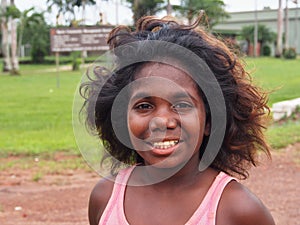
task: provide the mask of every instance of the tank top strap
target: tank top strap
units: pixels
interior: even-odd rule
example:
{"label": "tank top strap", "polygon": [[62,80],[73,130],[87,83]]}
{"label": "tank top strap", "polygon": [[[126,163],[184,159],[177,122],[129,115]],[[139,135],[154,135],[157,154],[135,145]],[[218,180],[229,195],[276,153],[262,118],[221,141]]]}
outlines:
{"label": "tank top strap", "polygon": [[190,219],[186,224],[187,225],[214,225],[215,221],[218,204],[220,200],[222,194],[226,186],[230,181],[235,180],[237,180],[235,178],[230,176],[223,172],[220,172],[215,179],[204,198],[202,202],[198,208]]}
{"label": "tank top strap", "polygon": [[125,191],[128,180],[135,166],[134,166],[127,168],[120,171],[116,177],[114,184],[112,193],[107,205],[100,219],[99,224],[110,224],[107,222],[111,220],[111,215],[115,214],[114,210],[118,210],[117,215],[126,220],[123,209],[123,204]]}

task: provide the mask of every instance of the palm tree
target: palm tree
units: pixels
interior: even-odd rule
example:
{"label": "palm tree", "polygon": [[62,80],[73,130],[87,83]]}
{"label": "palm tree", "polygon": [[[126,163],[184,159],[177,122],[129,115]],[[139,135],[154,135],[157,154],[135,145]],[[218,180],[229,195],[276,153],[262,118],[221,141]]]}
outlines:
{"label": "palm tree", "polygon": [[15,19],[19,18],[21,14],[20,12],[15,6],[14,0],[10,0],[10,7],[11,11],[9,15],[9,19],[11,24],[11,55],[12,69],[10,73],[13,75],[19,75],[19,63],[17,51],[17,24]]}
{"label": "palm tree", "polygon": [[[273,32],[266,26],[262,24],[258,24],[258,35],[257,40],[260,45],[260,46],[264,46],[267,43],[272,43],[274,42],[276,38],[276,34]],[[254,25],[249,25],[251,26],[245,26],[242,28],[241,35],[248,43],[248,46],[250,46],[250,43],[254,44],[254,29],[255,29]]]}
{"label": "palm tree", "polygon": [[208,24],[210,28],[217,24],[221,19],[230,17],[229,16],[229,15],[225,10],[225,5],[223,1],[224,0],[182,0],[180,6],[173,6],[174,10],[176,10],[184,17],[188,19],[188,23],[191,24],[194,18],[198,16],[200,11],[200,10],[204,10],[208,18]]}
{"label": "palm tree", "polygon": [[[44,17],[44,13],[38,13],[34,12],[27,20],[26,18],[26,23],[23,23],[24,28],[22,34],[22,38],[21,43],[26,45],[30,45],[30,49],[31,61],[34,63],[41,63],[44,61],[44,57],[48,54],[49,54],[50,46],[50,37],[49,33],[50,31],[50,27],[46,22],[45,18]],[[22,23],[20,23],[19,26],[19,30],[21,30]]]}
{"label": "palm tree", "polygon": [[133,13],[134,24],[137,20],[143,16],[152,15],[153,15],[165,8],[161,5],[166,1],[162,0],[126,0],[131,4],[131,8]]}
{"label": "palm tree", "polygon": [[8,41],[9,36],[8,25],[8,19],[6,15],[6,10],[8,5],[6,0],[2,0],[1,3],[1,22],[2,40],[2,51],[4,59],[3,62],[3,71],[6,72],[10,71],[11,69],[11,62],[9,44],[9,39]]}
{"label": "palm tree", "polygon": [[[40,22],[43,18],[43,13],[40,13],[34,12],[34,7],[29,8],[31,9],[24,10],[21,14],[19,22],[19,28],[18,45],[18,53],[19,57],[21,54],[21,49],[23,37],[24,31],[25,28],[30,26],[34,23],[35,24]],[[34,13],[30,14],[32,15],[28,15],[32,12]]]}
{"label": "palm tree", "polygon": [[[16,7],[14,3],[14,0],[10,0],[10,4],[9,6],[6,0],[2,0],[1,3],[1,21],[2,35],[3,33],[2,40],[2,46],[4,57],[4,63],[3,70],[5,71],[9,71],[12,75],[16,75],[19,74],[19,65],[17,51],[17,27],[15,19],[20,17],[20,12]],[[10,43],[12,44],[9,44],[9,37],[11,37]]]}
{"label": "palm tree", "polygon": [[[52,7],[54,6],[58,8],[57,19],[62,13],[65,17],[67,15],[71,15],[71,17],[66,20],[71,24],[72,19],[73,20],[76,20],[75,15],[75,10],[74,12],[75,6],[79,7],[83,7],[83,11],[85,10],[85,6],[88,5],[95,5],[97,1],[93,0],[47,0],[48,10],[48,11],[52,11]],[[84,16],[84,11],[83,14]]]}
{"label": "palm tree", "polygon": [[95,0],[75,0],[75,3],[74,1],[73,6],[82,7],[82,19],[84,25],[85,23],[85,6],[88,5],[94,5],[96,4]]}

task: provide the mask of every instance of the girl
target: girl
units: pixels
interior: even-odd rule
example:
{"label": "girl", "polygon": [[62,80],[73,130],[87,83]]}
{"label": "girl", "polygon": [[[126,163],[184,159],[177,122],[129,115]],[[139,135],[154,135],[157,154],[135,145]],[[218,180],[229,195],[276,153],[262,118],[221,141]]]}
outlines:
{"label": "girl", "polygon": [[[270,154],[262,132],[265,113],[268,109],[265,96],[251,82],[241,63],[225,44],[198,27],[200,16],[193,26],[184,26],[168,19],[158,19],[154,17],[144,17],[139,20],[134,32],[123,26],[115,28],[111,33],[108,42],[115,56],[117,66],[111,73],[106,70],[95,71],[96,78],[83,85],[87,123],[101,138],[109,156],[104,158],[103,162],[110,157],[112,161],[111,176],[100,180],[91,193],[89,205],[89,219],[91,225],[106,224],[145,224],[180,225],[185,224],[196,225],[273,225],[274,222],[269,212],[259,199],[236,180],[233,176],[247,178],[249,165],[256,165],[256,151],[261,150]],[[130,166],[118,171],[125,164]]]}

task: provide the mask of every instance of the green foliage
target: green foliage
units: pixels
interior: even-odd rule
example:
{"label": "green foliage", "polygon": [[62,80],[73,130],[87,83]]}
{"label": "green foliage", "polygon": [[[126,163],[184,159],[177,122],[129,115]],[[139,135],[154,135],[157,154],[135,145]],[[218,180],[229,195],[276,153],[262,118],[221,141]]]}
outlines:
{"label": "green foliage", "polygon": [[220,20],[224,19],[229,17],[229,15],[225,10],[225,5],[223,1],[224,0],[182,0],[180,6],[173,6],[174,10],[178,11],[183,17],[187,18],[190,24],[191,24],[193,19],[199,15],[200,10],[204,10],[208,18],[208,24],[210,28],[217,24]]}
{"label": "green foliage", "polygon": [[162,5],[164,2],[164,0],[138,0],[140,1],[134,0],[127,0],[130,4],[133,14],[134,23],[140,18],[143,16],[152,15],[153,15],[163,9]]}
{"label": "green foliage", "polygon": [[271,54],[271,50],[270,46],[266,45],[265,44],[262,48],[262,55],[265,56],[270,56]]}
{"label": "green foliage", "polygon": [[296,59],[297,55],[296,50],[295,48],[287,48],[289,49],[284,49],[283,54],[283,55],[285,59]]}
{"label": "green foliage", "polygon": [[47,42],[44,40],[35,36],[32,41],[31,56],[32,62],[35,64],[43,63],[44,61],[44,59],[47,54]]}
{"label": "green foliage", "polygon": [[32,41],[31,40],[30,34],[28,39],[23,40],[24,30],[30,31],[31,32],[33,31],[32,26],[36,25],[37,24],[42,23],[45,21],[43,13],[40,13],[34,12],[34,7],[29,8],[31,9],[24,10],[21,14],[20,19],[18,25],[18,43],[19,47],[23,44],[28,44]]}
{"label": "green foliage", "polygon": [[[276,34],[270,30],[270,28],[265,25],[262,24],[258,24],[258,42],[261,42],[259,43],[264,44],[268,42],[274,42],[276,39]],[[242,29],[241,36],[246,40],[251,43],[254,43],[254,25],[250,25],[248,26],[244,26]]]}
{"label": "green foliage", "polygon": [[[60,55],[59,58],[59,64],[61,65],[72,64],[73,60],[72,56],[64,55]],[[55,65],[56,63],[56,57],[53,55],[49,56],[45,56],[44,61],[41,63],[38,64],[51,65]],[[30,64],[34,64],[31,58],[32,57],[21,57],[23,58],[19,58],[20,65],[21,64],[26,65]],[[92,63],[99,58],[96,56],[90,56],[84,59],[85,63]]]}
{"label": "green foliage", "polygon": [[81,7],[83,5],[83,1],[85,4],[95,5],[96,3],[96,1],[94,0],[74,0],[73,3],[74,7],[75,6]]}
{"label": "green foliage", "polygon": [[75,71],[79,70],[79,69],[81,62],[81,52],[79,51],[75,51],[71,53],[72,61],[72,70]]}
{"label": "green foliage", "polygon": [[20,18],[21,14],[20,10],[14,5],[11,5],[6,7],[5,17],[8,19],[10,17],[14,18],[12,19]]}
{"label": "green foliage", "polygon": [[58,13],[57,16],[61,15],[60,14],[66,15],[70,15],[72,16],[68,18],[69,23],[71,24],[71,21],[76,21],[75,10],[76,7],[80,7],[83,5],[83,1],[86,5],[95,5],[97,1],[93,0],[47,0],[48,11],[51,12],[52,12],[52,8],[55,7],[58,9]]}
{"label": "green foliage", "polygon": [[31,19],[28,18],[26,23],[24,25],[22,36],[22,43],[25,44],[30,44],[31,48],[31,54],[32,62],[35,63],[43,63],[44,61],[45,56],[49,54],[50,48],[50,35],[49,37],[50,28],[47,24],[46,22],[43,14],[39,14],[35,13],[31,15]]}

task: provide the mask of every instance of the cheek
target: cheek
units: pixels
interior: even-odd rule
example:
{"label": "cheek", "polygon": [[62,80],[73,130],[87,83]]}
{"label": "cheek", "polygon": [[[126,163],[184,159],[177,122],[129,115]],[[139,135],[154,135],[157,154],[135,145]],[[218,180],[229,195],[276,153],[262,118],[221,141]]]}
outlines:
{"label": "cheek", "polygon": [[205,112],[199,112],[198,110],[193,113],[186,116],[181,116],[181,122],[182,126],[189,130],[191,133],[191,131],[199,133],[203,133],[205,128]]}
{"label": "cheek", "polygon": [[133,136],[138,138],[142,138],[142,137],[147,130],[148,128],[148,124],[147,120],[142,118],[138,117],[131,113],[129,113],[127,122],[128,128],[128,130],[131,138]]}
{"label": "cheek", "polygon": [[197,111],[190,115],[185,117],[186,116],[182,116],[181,118],[181,122],[182,128],[188,135],[190,140],[190,143],[194,146],[200,147],[197,145],[201,145],[203,138],[205,130],[206,125],[205,122],[205,112],[199,112],[197,109]]}

